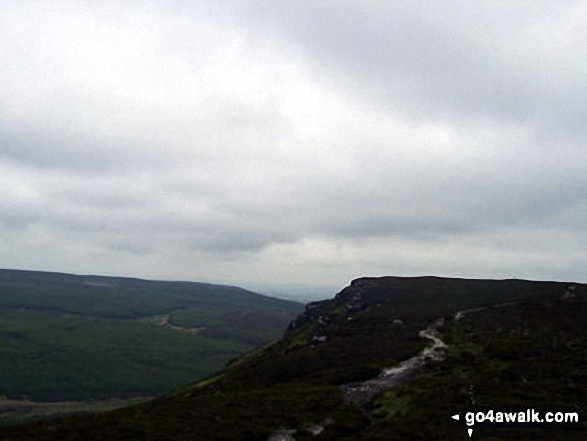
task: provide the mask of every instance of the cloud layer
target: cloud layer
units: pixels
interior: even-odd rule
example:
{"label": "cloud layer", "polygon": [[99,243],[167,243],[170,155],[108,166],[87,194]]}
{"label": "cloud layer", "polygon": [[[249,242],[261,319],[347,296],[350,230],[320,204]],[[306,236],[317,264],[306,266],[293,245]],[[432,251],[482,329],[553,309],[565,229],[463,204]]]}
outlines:
{"label": "cloud layer", "polygon": [[345,284],[352,276],[430,274],[478,277],[519,277],[586,281],[587,157],[584,146],[587,128],[587,91],[585,53],[587,7],[580,1],[461,2],[305,1],[152,2],[3,2],[0,8],[0,266],[8,267],[228,282]]}

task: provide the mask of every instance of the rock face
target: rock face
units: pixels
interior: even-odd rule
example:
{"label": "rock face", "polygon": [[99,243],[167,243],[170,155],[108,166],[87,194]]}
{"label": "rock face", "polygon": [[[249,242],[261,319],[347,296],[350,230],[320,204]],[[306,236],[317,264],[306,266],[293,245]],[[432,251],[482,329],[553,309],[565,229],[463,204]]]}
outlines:
{"label": "rock face", "polygon": [[278,434],[271,437],[270,437],[268,441],[295,441],[295,439],[292,435],[284,434]]}
{"label": "rock face", "polygon": [[347,315],[350,315],[368,310],[368,306],[364,299],[364,294],[378,285],[380,279],[372,278],[360,278],[352,281],[350,285],[341,291],[331,300],[324,300],[307,304],[303,313],[298,316],[288,327],[288,331],[296,330],[311,321],[316,321],[323,326],[327,325],[328,316],[332,311],[343,307]]}
{"label": "rock face", "polygon": [[[25,427],[2,427],[0,439],[58,441],[65,439],[147,441],[196,439],[200,441],[233,440],[257,440],[278,441],[342,439],[347,441],[376,440],[426,440],[449,441],[469,438],[450,416],[468,403],[513,405],[523,407],[536,398],[551,402],[573,402],[587,409],[587,367],[585,363],[587,340],[587,285],[552,282],[469,280],[460,279],[383,277],[357,279],[331,299],[309,304],[290,326],[283,338],[237,360],[217,376],[144,406],[109,413],[106,417],[91,416],[62,422],[58,420]],[[543,441],[561,440],[560,433],[545,432],[544,437],[523,437],[517,429],[504,439],[535,439]],[[586,441],[585,432],[569,430],[563,439],[570,441]],[[445,353],[443,340],[450,346]],[[575,297],[563,296],[574,291]]]}
{"label": "rock face", "polygon": [[[288,430],[280,430],[273,433],[267,441],[296,441],[294,435],[299,432],[293,428]],[[316,436],[320,435],[324,431],[326,427],[336,422],[332,417],[328,417],[323,421],[319,424],[305,428],[303,431],[311,435]]]}
{"label": "rock face", "polygon": [[368,293],[379,285],[379,279],[362,278],[352,281],[350,285],[335,295],[333,299],[314,302],[307,304],[304,311],[289,325],[284,335],[285,340],[290,339],[295,341],[294,347],[305,346],[312,348],[325,344],[330,341],[331,337],[336,336],[341,327],[353,321],[355,315],[368,313],[375,304],[373,301],[368,301],[364,298]]}
{"label": "rock face", "polygon": [[293,430],[281,430],[279,431],[274,433],[268,440],[269,441],[295,441],[295,439],[293,435],[297,431]]}
{"label": "rock face", "polygon": [[563,297],[565,299],[572,299],[576,297],[575,289],[575,285],[570,285],[568,286],[567,287],[565,293]]}

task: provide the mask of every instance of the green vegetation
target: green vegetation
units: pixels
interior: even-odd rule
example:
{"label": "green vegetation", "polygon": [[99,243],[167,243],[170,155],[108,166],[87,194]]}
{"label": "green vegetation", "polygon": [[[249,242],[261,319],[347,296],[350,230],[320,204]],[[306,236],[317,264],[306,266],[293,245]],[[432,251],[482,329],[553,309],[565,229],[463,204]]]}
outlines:
{"label": "green vegetation", "polygon": [[228,360],[250,349],[247,345],[228,340],[215,340],[204,336],[192,335],[138,322],[82,316],[63,316],[45,312],[5,310],[0,312],[0,359],[2,363],[0,381],[0,389],[4,396],[45,401],[82,400],[95,400],[117,397],[160,394],[221,369]]}
{"label": "green vegetation", "polygon": [[[582,423],[574,430],[524,428],[476,429],[476,438],[493,441],[528,439],[545,440],[586,440],[585,418],[587,381],[587,352],[587,287],[578,284],[569,296],[567,284],[523,281],[483,281],[429,278],[380,278],[355,281],[332,300],[312,304],[296,319],[283,338],[231,363],[225,370],[216,376],[152,401],[115,411],[9,427],[0,435],[0,439],[60,440],[65,439],[106,440],[128,439],[145,440],[265,440],[278,430],[295,430],[295,440],[409,440],[469,440],[464,427],[449,417],[474,402],[479,405],[528,407],[561,405],[577,406]],[[359,404],[346,400],[343,385],[364,381],[418,353],[427,344],[417,333],[439,317],[447,317],[441,338],[449,345],[445,360],[428,363],[405,382],[382,392],[368,403]],[[517,303],[501,307],[476,310],[456,320],[453,313],[463,309],[513,301]],[[324,429],[315,436],[310,428],[322,424]]]}
{"label": "green vegetation", "polygon": [[374,400],[372,413],[374,417],[386,419],[391,419],[406,411],[410,402],[410,397],[407,395],[400,395],[393,389],[384,392],[375,400]]}
{"label": "green vegetation", "polygon": [[[89,401],[160,395],[221,370],[227,362],[280,335],[302,305],[263,296],[235,287],[184,282],[161,282],[132,279],[78,276],[62,274],[0,270],[0,396],[12,400],[53,401]],[[18,408],[3,419],[3,407],[0,401],[0,423],[16,420]]]}
{"label": "green vegetation", "polygon": [[0,270],[0,307],[26,308],[65,313],[115,318],[135,318],[170,313],[174,311],[188,308],[217,306],[275,308],[296,311],[300,309],[299,304],[260,295],[237,287],[190,282],[147,281],[138,279],[72,275],[66,274],[8,270]]}
{"label": "green vegetation", "polygon": [[584,393],[587,388],[587,368],[585,362],[587,351],[587,326],[583,318],[587,312],[587,299],[563,299],[562,293],[557,295],[537,297],[512,306],[475,312],[458,321],[452,320],[447,324],[443,338],[449,345],[445,362],[428,364],[414,380],[397,388],[394,393],[409,400],[409,410],[399,418],[378,422],[370,434],[373,440],[404,439],[417,433],[424,439],[463,439],[464,428],[446,417],[462,410],[472,404],[494,408],[532,408],[560,406],[575,406],[583,422],[574,430],[562,430],[554,425],[550,428],[513,428],[476,427],[477,436],[492,440],[534,439],[539,440],[584,440],[586,435],[585,415],[583,411],[587,403]]}
{"label": "green vegetation", "polygon": [[103,412],[126,407],[146,401],[153,398],[145,397],[130,399],[113,399],[97,401],[76,401],[54,402],[35,402],[23,400],[0,400],[0,421],[4,424],[11,424],[20,423],[26,421],[53,418],[76,413]]}
{"label": "green vegetation", "polygon": [[170,323],[174,325],[189,328],[203,328],[200,334],[212,338],[234,340],[248,345],[257,346],[266,342],[270,339],[274,339],[280,337],[285,327],[292,318],[291,310],[275,307],[254,307],[215,305],[202,304],[195,308],[186,309],[175,311],[170,315]]}

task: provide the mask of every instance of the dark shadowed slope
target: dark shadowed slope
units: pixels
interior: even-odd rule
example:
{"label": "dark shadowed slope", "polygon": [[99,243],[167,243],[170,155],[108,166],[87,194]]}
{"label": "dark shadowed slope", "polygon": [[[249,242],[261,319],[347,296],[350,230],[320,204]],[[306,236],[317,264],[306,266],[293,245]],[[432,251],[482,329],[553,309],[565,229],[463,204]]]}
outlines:
{"label": "dark shadowed slope", "polygon": [[[472,403],[488,406],[569,406],[581,414],[581,422],[573,427],[536,427],[476,428],[476,435],[488,440],[587,440],[582,410],[587,406],[587,320],[587,290],[585,285],[549,282],[384,277],[358,279],[330,300],[309,304],[281,340],[238,359],[220,374],[160,399],[119,411],[6,428],[1,439],[176,440],[269,440],[273,435],[290,436],[297,440],[469,440],[464,426],[449,417]],[[433,357],[406,377],[365,400],[354,400],[347,395],[349,388],[371,380],[421,352],[431,342],[419,333],[444,317],[443,324],[436,336],[447,344],[443,357]]]}

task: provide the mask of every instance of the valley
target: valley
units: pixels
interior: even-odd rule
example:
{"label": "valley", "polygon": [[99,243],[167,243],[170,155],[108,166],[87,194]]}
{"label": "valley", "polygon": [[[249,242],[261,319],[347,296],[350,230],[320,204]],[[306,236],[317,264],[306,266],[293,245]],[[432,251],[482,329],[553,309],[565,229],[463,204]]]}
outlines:
{"label": "valley", "polygon": [[201,381],[149,401],[117,410],[4,427],[0,440],[55,440],[70,439],[107,440],[127,439],[146,440],[287,440],[305,441],[342,440],[347,441],[370,440],[470,440],[465,426],[450,417],[474,405],[498,408],[560,406],[576,409],[581,419],[573,427],[493,426],[475,427],[474,439],[493,441],[528,439],[545,441],[584,440],[587,379],[585,360],[587,352],[587,287],[579,284],[517,280],[482,280],[429,277],[412,278],[384,277],[357,279],[331,299],[308,304],[303,313],[290,323],[283,337],[231,361],[227,367]]}
{"label": "valley", "polygon": [[117,408],[168,392],[222,369],[228,361],[280,336],[286,326],[303,305],[262,296],[236,287],[182,282],[161,282],[130,279],[0,270],[0,396],[4,397],[0,407],[0,425],[41,416],[80,411]]}

